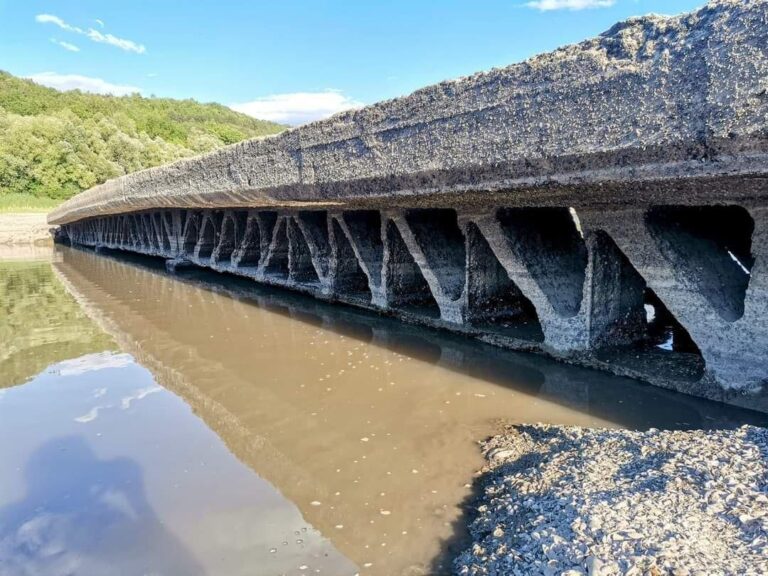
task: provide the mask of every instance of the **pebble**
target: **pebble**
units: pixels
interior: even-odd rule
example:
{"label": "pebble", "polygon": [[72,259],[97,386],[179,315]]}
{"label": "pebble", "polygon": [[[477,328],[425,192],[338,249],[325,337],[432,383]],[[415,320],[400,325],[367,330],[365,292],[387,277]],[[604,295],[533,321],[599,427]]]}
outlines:
{"label": "pebble", "polygon": [[749,426],[734,430],[650,431],[602,430],[542,425],[509,426],[506,433],[482,443],[488,465],[479,481],[483,489],[470,530],[473,543],[455,559],[454,572],[463,575],[657,576],[768,575],[768,430]]}

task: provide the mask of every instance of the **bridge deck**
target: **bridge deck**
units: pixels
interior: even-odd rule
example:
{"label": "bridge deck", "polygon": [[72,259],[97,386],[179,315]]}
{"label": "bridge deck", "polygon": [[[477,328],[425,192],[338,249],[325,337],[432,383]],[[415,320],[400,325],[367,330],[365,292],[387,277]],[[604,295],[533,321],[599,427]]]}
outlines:
{"label": "bridge deck", "polygon": [[341,114],[264,139],[247,141],[201,157],[124,176],[82,193],[50,213],[50,223],[61,224],[90,217],[160,208],[372,207],[477,204],[625,205],[722,201],[726,193],[733,203],[766,198],[766,184],[722,188],[719,177],[766,175],[768,155],[768,0],[719,0],[693,14],[672,18],[653,16],[621,22],[600,37],[507,67],[424,88],[410,95]]}

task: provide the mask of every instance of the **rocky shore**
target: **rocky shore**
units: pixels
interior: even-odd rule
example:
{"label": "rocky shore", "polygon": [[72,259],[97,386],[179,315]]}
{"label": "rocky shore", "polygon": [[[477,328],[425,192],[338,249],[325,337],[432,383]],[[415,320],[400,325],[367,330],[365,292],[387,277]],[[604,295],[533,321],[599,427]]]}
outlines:
{"label": "rocky shore", "polygon": [[470,528],[473,544],[455,560],[455,572],[464,575],[730,575],[768,575],[768,430],[749,426],[733,430],[705,431],[648,431],[602,430],[536,425],[514,426],[482,444],[488,464],[480,481],[483,486],[476,517]]}

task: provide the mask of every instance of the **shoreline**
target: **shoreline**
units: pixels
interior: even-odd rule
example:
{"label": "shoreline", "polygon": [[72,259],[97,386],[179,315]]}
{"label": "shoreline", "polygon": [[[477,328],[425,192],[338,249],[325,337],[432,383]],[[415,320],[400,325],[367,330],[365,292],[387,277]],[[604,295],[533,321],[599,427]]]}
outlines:
{"label": "shoreline", "polygon": [[53,244],[53,238],[50,231],[54,226],[47,224],[47,212],[36,212],[16,213],[10,212],[8,213],[0,213],[0,246],[47,246]]}
{"label": "shoreline", "polygon": [[481,444],[488,463],[477,480],[479,499],[473,507],[475,516],[470,525],[471,545],[455,559],[455,573],[463,575],[638,575],[768,574],[768,430],[751,426],[730,430],[661,431],[653,429],[643,432],[541,425],[509,426],[505,432]]}

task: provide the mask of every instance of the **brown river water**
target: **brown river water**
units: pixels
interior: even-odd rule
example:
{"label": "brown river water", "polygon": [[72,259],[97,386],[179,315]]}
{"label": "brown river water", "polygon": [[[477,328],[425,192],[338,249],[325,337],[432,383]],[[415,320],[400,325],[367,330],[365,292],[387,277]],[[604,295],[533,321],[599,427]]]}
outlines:
{"label": "brown river water", "polygon": [[743,423],[766,424],[763,416],[534,356],[504,351],[454,335],[414,327],[370,313],[199,271],[168,275],[159,262],[58,248],[0,259],[0,575],[197,575],[362,574],[395,575],[450,574],[452,557],[465,543],[477,470],[484,465],[477,443],[508,422],[543,422],[584,426],[644,428],[734,427]]}

